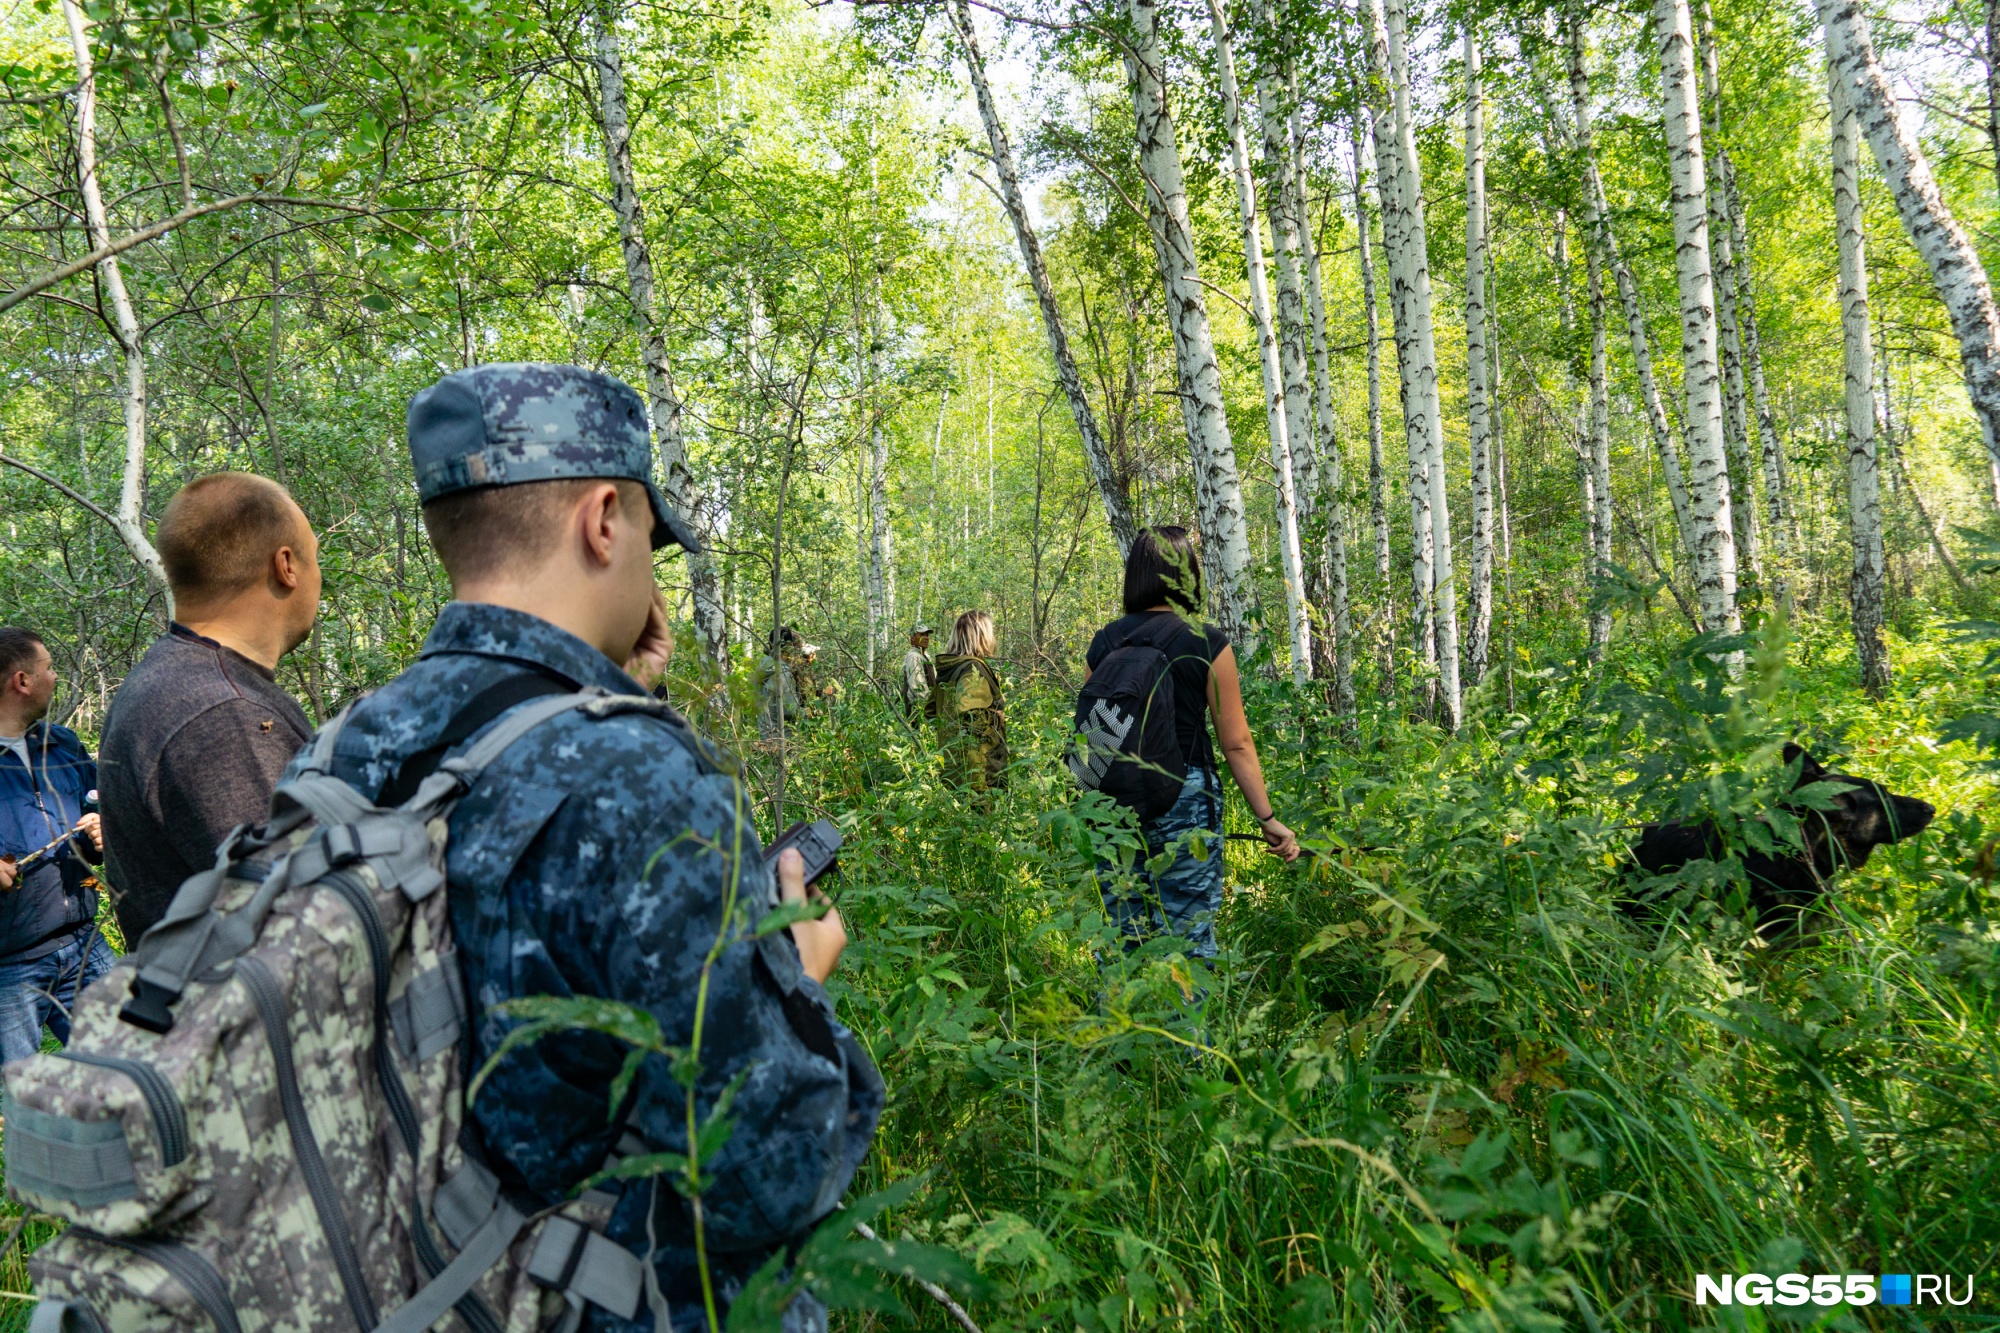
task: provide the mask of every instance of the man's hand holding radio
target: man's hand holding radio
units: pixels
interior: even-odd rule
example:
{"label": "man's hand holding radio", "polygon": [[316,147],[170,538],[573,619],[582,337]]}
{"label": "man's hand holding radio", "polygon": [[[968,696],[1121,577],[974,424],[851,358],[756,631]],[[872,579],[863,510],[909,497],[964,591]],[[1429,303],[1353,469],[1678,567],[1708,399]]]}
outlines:
{"label": "man's hand holding radio", "polygon": [[[830,906],[820,918],[794,922],[790,927],[805,972],[823,985],[831,976],[847,941],[847,935],[837,908]],[[804,860],[797,850],[788,847],[779,856],[776,867],[781,903],[805,902],[809,895],[804,879]],[[816,902],[824,899],[815,889],[810,895]]]}

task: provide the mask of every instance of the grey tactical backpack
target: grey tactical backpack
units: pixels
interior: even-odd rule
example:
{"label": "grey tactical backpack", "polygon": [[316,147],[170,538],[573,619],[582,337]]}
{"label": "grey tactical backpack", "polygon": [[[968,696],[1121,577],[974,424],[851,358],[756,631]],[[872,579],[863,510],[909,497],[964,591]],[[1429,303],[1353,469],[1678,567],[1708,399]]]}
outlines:
{"label": "grey tactical backpack", "polygon": [[[343,714],[319,733],[298,775],[275,792],[269,824],[232,833],[211,869],[189,879],[140,948],[79,997],[69,1047],[5,1067],[6,1186],[21,1203],[72,1223],[30,1260],[40,1297],[31,1333],[164,1333],[168,1330],[418,1333],[449,1318],[472,1333],[575,1327],[587,1301],[632,1319],[646,1288],[641,1260],[600,1233],[613,1199],[600,1193],[528,1218],[459,1142],[464,1112],[460,1041],[469,1024],[443,891],[446,818],[491,762],[533,728],[562,713],[664,712],[656,701],[588,691],[533,698],[559,688],[512,681],[484,692],[485,724],[457,758],[443,759],[399,807],[377,808],[327,771]],[[645,1150],[628,1133],[623,1152]]]}

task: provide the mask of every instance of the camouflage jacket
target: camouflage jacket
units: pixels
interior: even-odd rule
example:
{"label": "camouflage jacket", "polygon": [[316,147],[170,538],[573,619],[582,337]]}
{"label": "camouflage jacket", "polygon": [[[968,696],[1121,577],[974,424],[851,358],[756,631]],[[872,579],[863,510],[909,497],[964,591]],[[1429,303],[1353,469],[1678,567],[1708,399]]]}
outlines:
{"label": "camouflage jacket", "polygon": [[[451,816],[447,871],[455,943],[477,1020],[469,1057],[478,1068],[511,1026],[490,1012],[502,1000],[534,995],[606,997],[650,1010],[671,1047],[690,1043],[703,962],[716,940],[732,892],[737,921],[709,976],[695,1096],[704,1120],[731,1079],[748,1072],[732,1106],[733,1130],[706,1168],[715,1179],[702,1198],[707,1249],[720,1296],[728,1299],[770,1253],[834,1208],[866,1153],[884,1102],[879,1076],[801,965],[787,931],[750,941],[747,925],[766,910],[771,892],[743,786],[715,758],[662,719],[637,713],[596,721],[569,714],[539,728],[497,762]],[[335,773],[365,794],[378,793],[404,758],[431,745],[464,702],[499,679],[533,668],[564,682],[634,695],[640,687],[592,647],[537,617],[491,605],[452,603],[443,610],[415,666],[357,706],[337,741]],[[483,1088],[467,1119],[489,1162],[508,1184],[552,1204],[601,1166],[621,1132],[607,1094],[627,1049],[609,1037],[576,1033],[511,1053]],[[661,1282],[678,1328],[702,1326],[690,1208],[661,1181],[655,1218]],[[654,1151],[686,1152],[687,1098],[664,1059],[651,1056],[640,1072],[626,1121]],[[648,1183],[627,1184],[608,1233],[641,1255],[646,1251]],[[591,1329],[627,1328],[593,1306]]]}

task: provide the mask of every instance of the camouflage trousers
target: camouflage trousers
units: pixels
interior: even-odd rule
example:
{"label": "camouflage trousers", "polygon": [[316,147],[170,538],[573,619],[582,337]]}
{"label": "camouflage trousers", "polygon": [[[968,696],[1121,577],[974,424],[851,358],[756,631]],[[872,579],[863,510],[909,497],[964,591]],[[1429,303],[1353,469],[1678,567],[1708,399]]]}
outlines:
{"label": "camouflage trousers", "polygon": [[[1224,883],[1221,793],[1218,776],[1199,766],[1190,769],[1176,803],[1165,813],[1141,825],[1147,849],[1132,883],[1110,866],[1100,866],[1099,883],[1107,918],[1119,928],[1129,951],[1151,936],[1170,932],[1186,940],[1188,957],[1211,959],[1218,953],[1213,923],[1222,901]],[[1171,850],[1174,860],[1161,871],[1148,870],[1145,864]]]}

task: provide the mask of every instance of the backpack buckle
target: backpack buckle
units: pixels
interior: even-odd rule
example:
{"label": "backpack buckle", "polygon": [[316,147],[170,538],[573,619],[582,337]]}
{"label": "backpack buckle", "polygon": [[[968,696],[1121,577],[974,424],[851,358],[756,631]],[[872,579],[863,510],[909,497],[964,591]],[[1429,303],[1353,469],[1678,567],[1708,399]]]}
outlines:
{"label": "backpack buckle", "polygon": [[364,855],[356,827],[352,823],[327,826],[323,834],[323,845],[328,869],[335,869],[363,859]]}
{"label": "backpack buckle", "polygon": [[131,999],[121,1008],[119,1016],[122,1021],[156,1034],[164,1035],[172,1028],[174,1021],[171,1005],[181,997],[178,991],[156,982],[135,977],[130,986]]}

